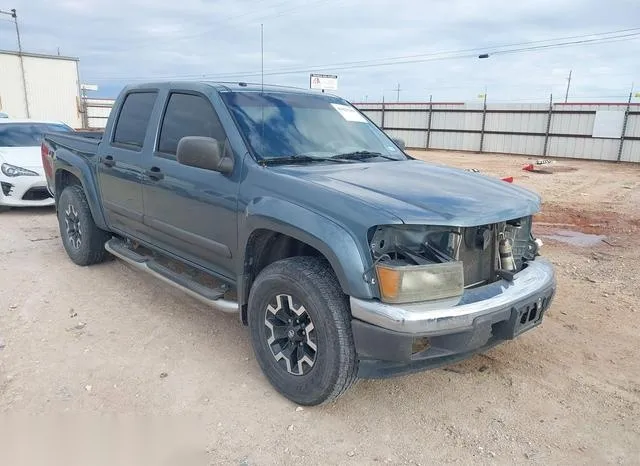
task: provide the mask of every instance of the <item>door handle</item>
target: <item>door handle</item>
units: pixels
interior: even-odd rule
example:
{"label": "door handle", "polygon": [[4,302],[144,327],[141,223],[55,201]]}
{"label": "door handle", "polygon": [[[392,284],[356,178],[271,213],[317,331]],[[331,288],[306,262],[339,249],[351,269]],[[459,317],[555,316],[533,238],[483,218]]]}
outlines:
{"label": "door handle", "polygon": [[112,156],[107,156],[102,159],[102,164],[106,166],[107,167],[111,167],[115,166],[116,163]]}
{"label": "door handle", "polygon": [[164,178],[164,174],[161,171],[159,167],[154,166],[144,172],[146,176],[155,181],[158,181]]}

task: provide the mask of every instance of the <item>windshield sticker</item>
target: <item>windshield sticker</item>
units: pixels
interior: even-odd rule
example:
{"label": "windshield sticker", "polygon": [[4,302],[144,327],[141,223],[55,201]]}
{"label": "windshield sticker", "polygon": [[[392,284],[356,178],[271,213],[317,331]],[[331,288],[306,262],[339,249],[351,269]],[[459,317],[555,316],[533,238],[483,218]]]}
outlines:
{"label": "windshield sticker", "polygon": [[365,123],[368,121],[364,117],[353,108],[346,105],[331,103],[331,104],[342,116],[345,120],[355,122],[360,122]]}

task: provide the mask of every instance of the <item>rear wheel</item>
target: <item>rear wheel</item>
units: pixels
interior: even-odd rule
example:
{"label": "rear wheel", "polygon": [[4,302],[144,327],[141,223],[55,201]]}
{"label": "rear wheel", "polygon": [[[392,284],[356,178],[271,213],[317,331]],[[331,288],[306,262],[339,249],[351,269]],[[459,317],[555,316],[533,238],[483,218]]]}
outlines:
{"label": "rear wheel", "polygon": [[316,405],[334,400],[348,389],[356,379],[357,362],[351,329],[348,302],[329,264],[317,257],[293,257],[270,264],[260,273],[251,289],[248,306],[248,314],[252,343],[258,361],[265,375],[276,389],[287,398],[301,405]]}
{"label": "rear wheel", "polygon": [[94,221],[82,187],[77,185],[72,185],[65,188],[62,192],[58,201],[58,218],[61,237],[65,250],[72,261],[78,265],[85,266],[101,262],[105,259],[106,253],[104,245],[111,235],[97,227]]}

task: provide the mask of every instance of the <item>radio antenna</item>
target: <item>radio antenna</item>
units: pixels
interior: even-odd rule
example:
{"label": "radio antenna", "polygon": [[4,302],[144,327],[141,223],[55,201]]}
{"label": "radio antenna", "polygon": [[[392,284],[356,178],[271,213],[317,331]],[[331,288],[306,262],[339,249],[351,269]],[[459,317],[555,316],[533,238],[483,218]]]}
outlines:
{"label": "radio antenna", "polygon": [[261,106],[261,141],[263,152],[264,150],[264,90],[264,52],[263,29],[263,23],[261,23],[261,32],[260,36],[261,44],[261,94],[260,98]]}

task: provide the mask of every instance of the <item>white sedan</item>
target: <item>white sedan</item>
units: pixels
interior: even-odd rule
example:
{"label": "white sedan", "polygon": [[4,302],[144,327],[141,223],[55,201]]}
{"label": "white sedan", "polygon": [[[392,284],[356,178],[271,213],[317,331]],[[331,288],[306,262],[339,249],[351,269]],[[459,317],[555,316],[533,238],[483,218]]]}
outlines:
{"label": "white sedan", "polygon": [[49,206],[54,204],[54,200],[48,191],[41,156],[41,144],[43,134],[53,132],[70,132],[74,130],[63,123],[31,120],[24,120],[1,118],[0,126],[0,210],[10,207],[37,206]]}

